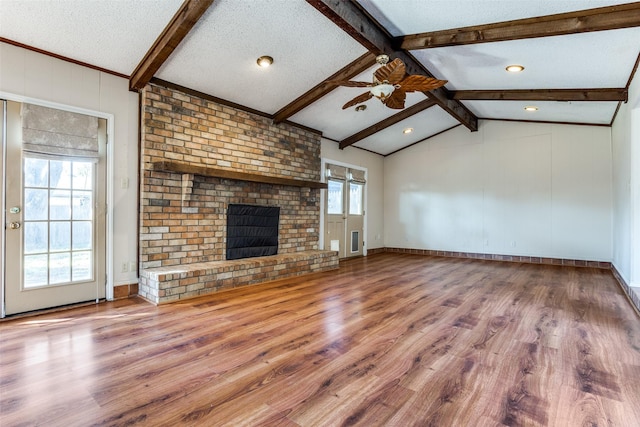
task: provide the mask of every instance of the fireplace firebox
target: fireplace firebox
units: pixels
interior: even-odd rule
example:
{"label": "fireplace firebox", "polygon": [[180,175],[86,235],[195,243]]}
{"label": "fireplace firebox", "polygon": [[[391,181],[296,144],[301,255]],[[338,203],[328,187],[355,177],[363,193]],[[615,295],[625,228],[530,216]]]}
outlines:
{"label": "fireplace firebox", "polygon": [[271,206],[259,206],[240,204],[229,204],[227,210],[227,225],[226,260],[274,255],[278,254],[278,236],[280,208]]}

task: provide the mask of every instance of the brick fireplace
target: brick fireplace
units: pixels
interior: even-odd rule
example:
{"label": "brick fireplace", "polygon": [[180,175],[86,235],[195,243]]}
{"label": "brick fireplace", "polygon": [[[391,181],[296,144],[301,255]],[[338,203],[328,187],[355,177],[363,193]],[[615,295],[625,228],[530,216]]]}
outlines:
{"label": "brick fireplace", "polygon": [[[205,97],[155,85],[148,85],[142,92],[143,120],[142,124],[140,220],[140,295],[153,302],[160,303],[197,296],[228,288],[291,275],[337,268],[337,254],[318,250],[320,215],[320,134],[287,124],[274,125],[270,118],[222,105]],[[280,207],[280,220],[277,259],[225,261],[226,213],[229,203]],[[278,267],[283,262],[287,268]]]}

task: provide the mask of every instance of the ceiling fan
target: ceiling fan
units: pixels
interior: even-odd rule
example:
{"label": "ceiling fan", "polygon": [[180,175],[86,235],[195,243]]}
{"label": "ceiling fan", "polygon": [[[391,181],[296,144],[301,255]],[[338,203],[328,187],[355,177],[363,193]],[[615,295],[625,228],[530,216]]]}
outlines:
{"label": "ceiling fan", "polygon": [[348,108],[364,102],[375,96],[386,106],[393,109],[403,109],[405,105],[406,93],[409,92],[420,91],[424,92],[438,88],[446,84],[447,80],[440,80],[420,75],[407,75],[405,64],[399,59],[395,59],[389,63],[389,56],[383,54],[376,57],[376,61],[382,66],[374,72],[373,83],[357,81],[335,81],[336,84],[347,87],[370,87],[370,90],[356,97],[345,104],[342,109]]}

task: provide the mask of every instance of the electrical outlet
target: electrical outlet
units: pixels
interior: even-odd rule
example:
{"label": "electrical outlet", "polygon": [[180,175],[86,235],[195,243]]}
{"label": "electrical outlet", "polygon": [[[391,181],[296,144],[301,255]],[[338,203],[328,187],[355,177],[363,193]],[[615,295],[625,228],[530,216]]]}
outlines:
{"label": "electrical outlet", "polygon": [[129,270],[129,266],[128,262],[123,262],[121,268],[121,272],[128,272]]}

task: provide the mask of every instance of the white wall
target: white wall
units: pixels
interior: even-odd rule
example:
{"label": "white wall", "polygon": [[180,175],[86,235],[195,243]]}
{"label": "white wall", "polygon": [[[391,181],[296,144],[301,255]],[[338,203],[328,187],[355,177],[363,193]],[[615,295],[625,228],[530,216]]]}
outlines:
{"label": "white wall", "polygon": [[640,78],[637,73],[629,89],[628,102],[621,105],[612,128],[613,170],[613,263],[616,268],[626,283],[636,287],[640,286],[640,260],[638,256],[640,252],[640,219],[638,215],[640,207]]}
{"label": "white wall", "polygon": [[[137,219],[138,95],[128,91],[128,80],[50,57],[0,42],[0,92],[18,98],[27,98],[113,115],[114,133],[110,137],[110,143],[115,144],[112,157],[114,175],[112,184],[113,192],[114,233],[113,237],[114,285],[137,283],[136,271],[123,273],[121,267],[125,263],[134,262],[136,258],[137,238]],[[121,183],[123,178],[128,180],[128,189],[121,188]]]}
{"label": "white wall", "polygon": [[640,288],[640,79],[636,77],[636,83],[632,92],[633,97],[633,101],[630,107],[632,109],[631,116],[631,130],[630,134],[631,140],[631,204],[630,210],[631,224],[631,249],[630,253],[631,261],[631,281],[627,283],[636,288]]}
{"label": "white wall", "polygon": [[612,232],[613,244],[612,262],[625,281],[630,284],[631,274],[631,179],[631,110],[627,104],[623,104],[617,114],[612,130],[613,196],[613,228]]}
{"label": "white wall", "polygon": [[367,233],[365,237],[366,248],[369,249],[384,247],[383,234],[384,236],[384,218],[383,214],[384,192],[384,188],[383,184],[384,180],[383,157],[373,153],[353,147],[348,147],[343,150],[339,150],[339,145],[335,142],[324,139],[322,139],[321,152],[321,156],[327,163],[331,163],[331,160],[367,169],[367,205],[365,214],[367,218]]}
{"label": "white wall", "polygon": [[384,163],[384,208],[385,246],[392,247],[608,261],[612,258],[612,238],[611,137],[609,128],[602,127],[486,121],[480,121],[478,133],[459,127],[385,158]]}

